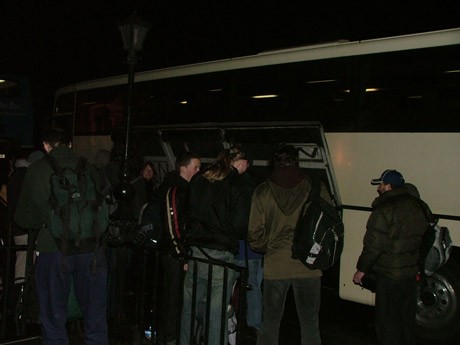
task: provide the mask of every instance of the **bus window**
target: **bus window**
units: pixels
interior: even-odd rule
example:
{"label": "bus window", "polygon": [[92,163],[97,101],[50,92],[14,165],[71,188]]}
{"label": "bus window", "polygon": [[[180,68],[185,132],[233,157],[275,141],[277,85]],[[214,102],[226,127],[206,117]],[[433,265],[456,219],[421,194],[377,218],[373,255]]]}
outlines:
{"label": "bus window", "polygon": [[460,93],[460,73],[446,72],[454,69],[459,51],[459,47],[443,47],[404,52],[379,54],[368,57],[364,70],[361,90],[362,100],[359,128],[366,131],[386,131],[391,132],[418,131],[451,131],[454,127],[458,128],[460,122],[456,115],[460,111],[458,97]]}

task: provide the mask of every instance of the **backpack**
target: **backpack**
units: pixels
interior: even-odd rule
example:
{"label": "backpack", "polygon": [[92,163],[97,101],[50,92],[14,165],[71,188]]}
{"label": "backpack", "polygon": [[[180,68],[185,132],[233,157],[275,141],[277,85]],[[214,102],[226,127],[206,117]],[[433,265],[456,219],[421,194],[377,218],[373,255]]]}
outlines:
{"label": "backpack", "polygon": [[155,248],[160,248],[174,255],[180,255],[184,253],[184,249],[182,236],[183,230],[185,226],[183,210],[183,200],[181,192],[178,186],[172,186],[167,190],[163,206],[161,200],[155,197],[142,208],[139,223],[139,230],[136,234],[136,239],[138,238],[143,242],[148,246]]}
{"label": "backpack", "polygon": [[339,259],[343,249],[344,241],[344,226],[335,207],[320,197],[320,188],[319,183],[313,183],[308,199],[302,207],[297,223],[294,234],[292,249],[292,258],[300,260],[304,265],[310,269],[318,269],[325,270],[333,266]]}
{"label": "backpack", "polygon": [[108,224],[108,212],[106,204],[97,192],[94,180],[87,168],[87,162],[85,158],[81,157],[79,158],[75,168],[61,168],[55,158],[50,155],[46,155],[45,159],[49,164],[53,171],[50,177],[50,183],[51,191],[48,203],[49,213],[49,219],[48,228],[60,251],[65,255],[70,255],[95,251],[99,248],[99,242]]}
{"label": "backpack", "polygon": [[182,255],[186,253],[183,236],[185,225],[184,205],[182,204],[185,202],[184,197],[178,186],[173,186],[168,189],[165,198],[165,224],[162,241],[170,252],[175,255]]}
{"label": "backpack", "polygon": [[431,276],[439,269],[446,264],[450,256],[453,245],[450,235],[449,228],[437,225],[437,221],[430,224],[423,238],[420,251],[421,271],[427,276]]}

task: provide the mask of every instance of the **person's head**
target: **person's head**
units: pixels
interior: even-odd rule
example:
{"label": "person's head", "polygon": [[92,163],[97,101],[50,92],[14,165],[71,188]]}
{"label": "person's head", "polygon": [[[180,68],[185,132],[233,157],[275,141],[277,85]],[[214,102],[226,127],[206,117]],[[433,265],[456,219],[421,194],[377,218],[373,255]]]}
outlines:
{"label": "person's head", "polygon": [[237,170],[239,174],[243,174],[248,169],[250,164],[250,160],[246,152],[243,152],[240,146],[235,146],[230,149],[230,152],[231,166]]}
{"label": "person's head", "polygon": [[207,169],[203,175],[207,179],[212,182],[221,180],[228,176],[233,168],[237,170],[240,175],[245,172],[249,166],[249,159],[246,153],[242,151],[239,146],[235,146],[230,149],[227,149],[219,153],[219,154],[215,162]]}
{"label": "person's head", "polygon": [[19,149],[14,155],[11,160],[11,167],[12,169],[16,168],[25,167],[25,168],[29,166],[30,164],[27,160],[28,155],[29,151],[26,149]]}
{"label": "person's head", "polygon": [[201,167],[201,157],[195,153],[187,151],[178,155],[176,158],[175,167],[181,177],[185,179],[186,181],[190,182],[194,175],[198,173]]}
{"label": "person's head", "polygon": [[33,163],[38,160],[39,160],[44,157],[45,154],[41,150],[37,150],[30,153],[27,158],[27,163],[28,161],[29,165]]}
{"label": "person's head", "polygon": [[96,154],[95,156],[94,163],[97,169],[101,169],[106,166],[110,163],[110,153],[108,150],[100,149]]}
{"label": "person's head", "polygon": [[43,145],[46,152],[49,153],[52,149],[56,147],[63,146],[71,147],[71,136],[65,131],[61,128],[57,127],[48,127],[45,131],[43,137]]}
{"label": "person's head", "polygon": [[272,163],[274,168],[277,168],[289,166],[293,166],[298,167],[299,165],[299,153],[298,149],[291,145],[284,145],[275,151],[272,158]]}
{"label": "person's head", "polygon": [[146,162],[145,162],[141,169],[140,173],[145,180],[150,181],[154,178],[154,166],[152,162],[148,161]]}
{"label": "person's head", "polygon": [[380,195],[388,191],[398,188],[404,187],[405,181],[403,175],[399,172],[395,170],[388,169],[383,172],[379,178],[374,179],[370,180],[372,185],[377,185],[377,191]]}

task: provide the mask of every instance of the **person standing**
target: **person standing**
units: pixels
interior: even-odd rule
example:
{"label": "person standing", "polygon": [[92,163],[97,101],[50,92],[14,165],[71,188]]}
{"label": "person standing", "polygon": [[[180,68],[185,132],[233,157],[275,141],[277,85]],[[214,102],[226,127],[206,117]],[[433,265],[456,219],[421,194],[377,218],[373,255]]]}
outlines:
{"label": "person standing", "polygon": [[415,345],[415,319],[417,296],[416,276],[419,271],[419,251],[423,237],[429,225],[429,219],[433,217],[427,204],[410,193],[404,186],[404,179],[401,173],[395,170],[385,170],[380,177],[371,181],[371,185],[377,185],[377,191],[379,195],[372,203],[373,210],[367,222],[367,230],[363,239],[364,246],[357,263],[357,270],[353,277],[354,284],[360,284],[364,276],[371,271],[376,271],[375,326],[379,345]]}
{"label": "person standing", "polygon": [[[302,207],[308,197],[312,185],[310,177],[299,168],[299,156],[298,151],[295,147],[288,145],[280,148],[274,153],[272,161],[274,169],[268,180],[256,188],[252,200],[248,232],[248,243],[254,251],[264,253],[263,319],[262,328],[258,334],[257,345],[278,345],[280,323],[282,318],[288,289],[292,286],[299,320],[301,328],[301,345],[317,345],[321,343],[318,314],[320,307],[321,270],[310,270],[298,260],[291,258],[291,250],[295,227]],[[322,183],[321,188],[321,196],[326,200],[331,201]]]}
{"label": "person standing", "polygon": [[[159,187],[157,193],[162,205],[162,214],[166,217],[171,217],[177,220],[177,229],[184,229],[186,221],[186,202],[191,179],[199,172],[201,165],[201,160],[200,156],[192,152],[187,151],[177,155],[175,165],[175,170],[168,172],[163,182]],[[161,315],[162,315],[159,336],[161,339],[163,331],[168,339],[175,336],[180,322],[181,306],[182,297],[178,295],[182,293],[183,271],[184,261],[177,257],[178,253],[171,238],[168,237],[163,245],[165,253],[162,258],[164,273],[164,284],[162,292]],[[171,213],[166,204],[166,200],[174,188],[174,208],[175,212]],[[169,228],[174,221],[166,219],[162,225],[164,227],[163,234],[169,234],[174,230]]]}
{"label": "person standing", "polygon": [[[24,180],[15,215],[15,222],[24,229],[40,229],[36,245],[35,278],[38,301],[43,343],[47,345],[56,345],[69,344],[66,329],[68,299],[72,280],[74,285],[75,293],[84,318],[84,336],[86,345],[103,345],[108,343],[106,318],[107,296],[107,269],[103,247],[95,252],[95,243],[90,252],[83,251],[74,253],[74,249],[69,244],[68,253],[62,253],[47,226],[50,222],[49,201],[51,190],[50,178],[53,173],[53,169],[46,157],[37,161],[28,168]],[[50,127],[45,132],[43,138],[43,146],[48,155],[54,159],[60,167],[75,168],[79,158],[72,152],[70,135],[60,128]],[[108,211],[104,208],[101,215],[104,219],[108,218]],[[95,178],[96,173],[88,164],[87,168]]]}
{"label": "person standing", "polygon": [[249,247],[246,240],[239,240],[240,245],[236,264],[243,267],[247,267],[248,272],[247,275],[247,284],[249,288],[246,293],[246,324],[247,326],[246,335],[254,339],[255,339],[262,326],[262,293],[263,269],[263,254],[255,252]]}
{"label": "person standing", "polygon": [[[212,259],[234,264],[239,247],[239,240],[246,237],[252,189],[240,176],[249,168],[249,162],[247,156],[240,148],[235,147],[219,154],[216,161],[205,170],[203,174],[196,176],[191,182],[189,192],[187,226],[185,234],[185,239],[193,257],[205,259]],[[181,320],[180,345],[189,345],[192,340],[191,328],[192,320],[192,298],[194,288],[196,289],[195,301],[199,304],[205,297],[210,305],[207,345],[221,345],[221,337],[227,342],[227,323],[225,319],[225,329],[221,329],[222,310],[227,310],[227,305],[230,301],[231,287],[235,279],[235,272],[229,268],[226,282],[223,266],[212,265],[211,294],[207,296],[208,276],[208,264],[196,261],[197,279],[194,287],[194,270],[195,264],[191,265],[187,271],[184,281],[184,299]],[[226,296],[223,296],[224,287],[226,283]]]}
{"label": "person standing", "polygon": [[131,204],[132,210],[132,215],[134,219],[138,221],[142,207],[151,200],[154,195],[155,191],[154,184],[155,172],[153,163],[149,161],[145,162],[140,170],[140,175],[131,182],[133,186],[135,192],[134,197]]}
{"label": "person standing", "polygon": [[[37,150],[30,153],[26,159],[23,157],[24,153],[19,155],[15,161],[14,165],[14,169],[9,178],[7,191],[8,199],[8,209],[9,219],[13,220],[17,205],[23,182],[28,166],[45,155],[42,151]],[[27,251],[25,250],[16,250],[15,273],[15,278],[13,288],[13,301],[15,306],[21,287],[25,280],[26,272]],[[10,224],[14,238],[14,242],[16,246],[27,246],[28,242],[28,231],[19,227],[14,221],[12,220]]]}

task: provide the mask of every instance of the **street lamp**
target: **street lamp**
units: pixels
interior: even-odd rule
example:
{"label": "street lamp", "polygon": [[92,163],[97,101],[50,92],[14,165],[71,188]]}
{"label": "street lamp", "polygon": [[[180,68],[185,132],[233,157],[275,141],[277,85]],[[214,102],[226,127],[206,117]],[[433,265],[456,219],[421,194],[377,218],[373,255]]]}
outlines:
{"label": "street lamp", "polygon": [[119,23],[118,28],[120,30],[123,42],[123,48],[128,52],[127,61],[129,66],[128,83],[128,93],[126,109],[126,136],[124,158],[124,163],[120,173],[120,178],[121,182],[117,187],[115,191],[116,195],[115,196],[121,200],[128,202],[134,197],[134,189],[129,181],[128,153],[131,130],[132,102],[132,91],[134,83],[134,67],[137,62],[137,58],[136,54],[142,50],[145,37],[150,27],[150,24],[142,20],[134,14],[125,20]]}

